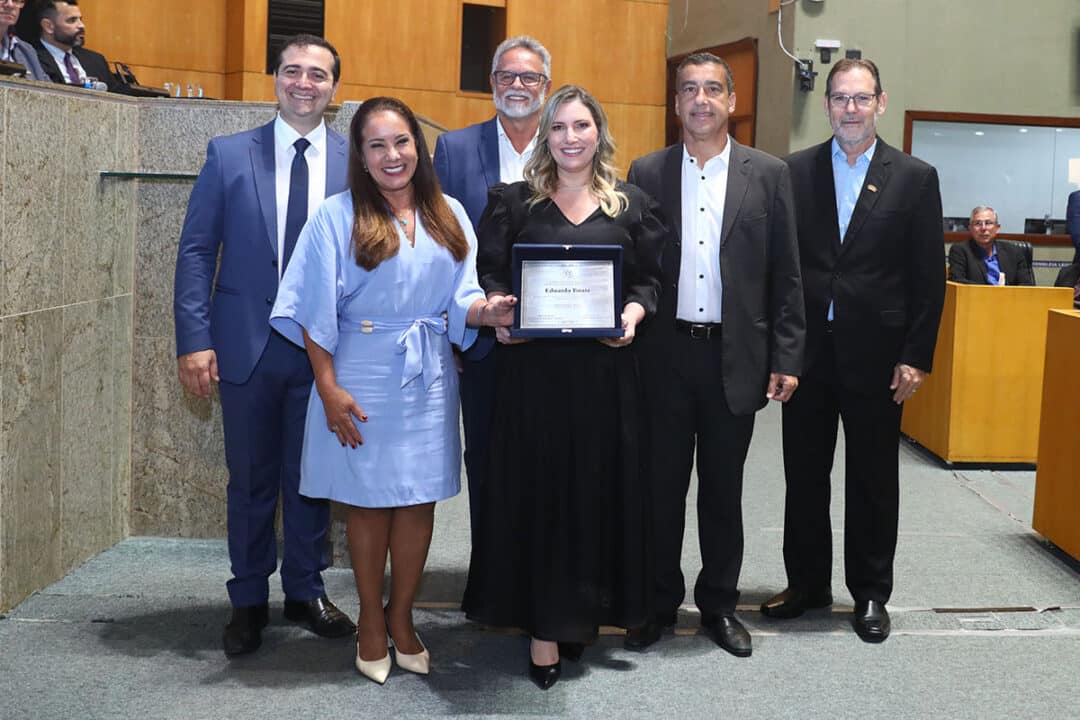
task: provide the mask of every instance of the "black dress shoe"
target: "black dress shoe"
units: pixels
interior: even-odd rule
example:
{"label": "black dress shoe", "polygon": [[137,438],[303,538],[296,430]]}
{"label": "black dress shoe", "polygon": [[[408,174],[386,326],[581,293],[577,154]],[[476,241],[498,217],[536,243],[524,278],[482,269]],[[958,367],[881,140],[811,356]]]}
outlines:
{"label": "black dress shoe", "polygon": [[856,600],[853,618],[853,623],[855,631],[862,640],[869,643],[879,643],[888,638],[891,630],[891,623],[885,604],[872,600]]}
{"label": "black dress shoe", "polygon": [[561,674],[561,662],[557,661],[552,665],[538,666],[530,660],[529,669],[529,675],[534,684],[542,690],[546,690],[553,686],[558,680]]}
{"label": "black dress shoe", "polygon": [[636,651],[642,651],[658,641],[666,628],[674,626],[676,621],[675,613],[657,616],[642,626],[628,629],[624,642],[624,649]]}
{"label": "black dress shoe", "polygon": [[778,619],[790,619],[802,615],[806,610],[826,608],[832,605],[833,600],[830,592],[826,591],[814,593],[793,590],[788,588],[763,603],[760,607],[761,613],[768,617]]}
{"label": "black dress shoe", "polygon": [[752,653],[752,643],[750,634],[740,622],[732,615],[723,615],[702,620],[702,625],[706,632],[721,648],[738,657],[749,657]]}
{"label": "black dress shoe", "polygon": [[308,601],[294,601],[286,600],[284,606],[284,617],[289,620],[304,625],[317,635],[330,638],[342,637],[355,633],[355,624],[347,617],[324,595]]}
{"label": "black dress shoe", "polygon": [[557,643],[560,657],[576,662],[580,660],[583,654],[585,647],[585,643],[569,642],[565,642],[561,641]]}
{"label": "black dress shoe", "polygon": [[235,656],[253,652],[261,646],[261,631],[268,623],[268,604],[233,608],[230,620],[224,629],[222,638],[224,653],[228,656]]}

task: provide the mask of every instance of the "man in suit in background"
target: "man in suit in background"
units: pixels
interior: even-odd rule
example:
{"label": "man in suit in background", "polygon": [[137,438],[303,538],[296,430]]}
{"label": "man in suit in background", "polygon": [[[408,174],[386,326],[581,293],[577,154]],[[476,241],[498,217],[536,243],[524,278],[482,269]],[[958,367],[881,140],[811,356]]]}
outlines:
{"label": "man in suit in background", "polygon": [[1032,269],[1020,247],[1006,242],[995,242],[1000,228],[996,211],[989,206],[978,206],[972,210],[969,221],[969,232],[972,238],[965,242],[953,244],[949,252],[949,280],[969,284],[1010,285],[1035,286],[1035,281]]}
{"label": "man in suit in background", "polygon": [[[302,227],[326,196],[347,190],[347,140],[327,127],[322,117],[336,90],[341,68],[336,50],[322,38],[301,34],[285,41],[275,69],[275,92],[280,109],[275,120],[259,128],[210,141],[206,162],[192,190],[181,237],[176,269],[174,306],[179,374],[182,385],[197,397],[209,398],[212,381],[219,381],[229,482],[227,492],[228,541],[233,577],[227,584],[233,612],[222,637],[227,656],[252,652],[261,644],[261,631],[268,621],[268,579],[277,567],[274,521],[279,493],[282,498],[284,549],[281,572],[286,618],[304,624],[320,636],[337,637],[353,633],[354,625],[326,597],[320,572],[327,567],[325,540],[329,518],[328,503],[299,496],[300,462],[305,415],[313,376],[306,352],[271,330],[268,320],[280,279]],[[220,250],[220,267],[215,282],[215,267]]]}
{"label": "man in suit in background", "polygon": [[1066,216],[1066,228],[1075,249],[1073,263],[1080,263],[1080,190],[1071,192],[1068,198]]}
{"label": "man in suit in background", "polygon": [[0,60],[21,64],[27,69],[26,76],[32,79],[40,81],[49,81],[38,60],[35,48],[17,36],[15,30],[26,0],[0,0]]}
{"label": "man in suit in background", "polygon": [[1061,268],[1055,282],[1055,287],[1072,287],[1074,291],[1074,309],[1080,309],[1080,190],[1069,193],[1066,214],[1066,223],[1067,231],[1070,236],[1075,249],[1074,257],[1070,265]]}
{"label": "man in suit in background", "polygon": [[[496,116],[489,120],[441,135],[436,142],[434,165],[443,191],[462,203],[475,229],[487,205],[489,186],[523,180],[523,170],[535,146],[541,108],[551,85],[551,59],[546,47],[530,36],[518,36],[503,41],[494,52],[491,79]],[[474,543],[481,511],[478,504],[488,461],[489,429],[494,402],[495,372],[494,334],[482,329],[476,341],[462,356],[461,400],[465,440],[465,458],[470,505],[470,522]]]}
{"label": "man in suit in background", "polygon": [[866,59],[843,59],[834,64],[827,79],[824,107],[834,133],[830,140],[789,157],[795,200],[807,324],[804,371],[798,393],[783,409],[783,452],[787,487],[783,551],[789,587],[761,605],[763,615],[776,618],[795,618],[807,609],[831,606],[832,533],[830,525],[830,479],[839,421],[843,420],[846,454],[844,542],[846,584],[855,601],[854,629],[865,642],[881,642],[889,636],[890,623],[886,607],[892,590],[899,503],[898,447],[902,405],[920,386],[930,370],[944,298],[943,227],[938,177],[934,168],[889,146],[876,136],[876,122],[887,106],[877,67]]}
{"label": "man in suit in background", "polygon": [[682,124],[682,142],[634,161],[627,178],[661,203],[672,228],[662,259],[664,286],[656,316],[640,330],[636,343],[646,401],[655,548],[654,588],[656,614],[652,622],[627,634],[626,647],[642,650],[656,641],[665,627],[673,624],[686,590],[680,564],[688,487],[697,443],[698,520],[702,567],[693,591],[703,627],[721,648],[739,657],[752,654],[751,637],[734,615],[743,552],[742,497],[743,469],[753,431],[754,415],[770,398],[785,403],[798,386],[802,363],[805,322],[789,171],[783,161],[738,143],[727,132],[736,99],[731,71],[724,60],[707,52],[689,55],[677,69],[675,107]]}
{"label": "man in suit in background", "polygon": [[121,84],[109,68],[109,64],[103,55],[84,47],[85,37],[85,26],[76,0],[44,0],[38,12],[41,34],[37,47],[37,55],[46,74],[53,82],[83,86],[88,78],[95,78],[104,83],[109,91],[117,91]]}

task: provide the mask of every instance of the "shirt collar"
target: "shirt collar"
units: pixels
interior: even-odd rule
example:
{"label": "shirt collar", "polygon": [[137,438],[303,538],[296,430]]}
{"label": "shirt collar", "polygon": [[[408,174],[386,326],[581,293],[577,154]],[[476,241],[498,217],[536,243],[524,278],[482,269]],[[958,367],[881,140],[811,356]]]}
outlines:
{"label": "shirt collar", "polygon": [[[498,138],[500,142],[510,145],[512,148],[512,143],[503,126],[501,118],[497,117],[496,120]],[[530,140],[522,154],[531,150],[535,147],[538,134],[538,128],[537,131]]]}
{"label": "shirt collar", "polygon": [[58,63],[62,63],[64,57],[68,51],[65,51],[49,43],[42,38],[41,41],[42,45]]}
{"label": "shirt collar", "polygon": [[274,134],[276,147],[281,151],[286,152],[291,149],[297,139],[304,137],[311,143],[309,150],[313,149],[317,152],[322,152],[325,145],[326,135],[325,121],[321,121],[317,127],[305,136],[301,135],[298,131],[286,122],[278,114],[275,119],[274,126]]}
{"label": "shirt collar", "polygon": [[[733,141],[729,134],[724,148],[719,154],[706,161],[705,165],[712,169],[715,160],[717,165],[721,169],[727,168],[730,163],[731,150]],[[683,166],[690,164],[696,167],[697,163],[696,159],[691,156],[688,151],[685,144],[683,144]]]}
{"label": "shirt collar", "polygon": [[[840,161],[847,165],[847,155],[840,146],[835,137],[831,141],[832,153],[833,162]],[[856,161],[856,167],[860,164],[865,157],[866,165],[871,161],[876,149],[877,141],[876,136],[873,142],[866,151],[863,152]]]}

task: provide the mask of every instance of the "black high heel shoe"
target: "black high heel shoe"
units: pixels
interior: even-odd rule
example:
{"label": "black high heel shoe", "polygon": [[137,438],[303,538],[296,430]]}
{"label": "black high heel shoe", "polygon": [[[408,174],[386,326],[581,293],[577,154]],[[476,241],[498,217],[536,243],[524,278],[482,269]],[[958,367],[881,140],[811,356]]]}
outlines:
{"label": "black high heel shoe", "polygon": [[565,642],[561,641],[557,643],[559,652],[561,658],[565,658],[571,661],[576,662],[580,660],[585,649],[585,643],[569,642]]}
{"label": "black high heel shoe", "polygon": [[552,665],[539,666],[533,663],[530,658],[529,669],[529,678],[542,690],[546,690],[553,686],[558,680],[561,675],[561,661],[557,661]]}

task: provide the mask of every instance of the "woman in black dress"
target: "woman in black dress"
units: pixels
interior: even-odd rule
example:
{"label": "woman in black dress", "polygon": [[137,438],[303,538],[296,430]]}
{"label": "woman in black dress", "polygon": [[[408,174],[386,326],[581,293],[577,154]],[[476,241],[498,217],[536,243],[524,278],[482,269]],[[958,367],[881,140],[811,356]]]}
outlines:
{"label": "woman in black dress", "polygon": [[530,634],[530,677],[545,690],[561,675],[560,654],[576,660],[597,635],[599,625],[640,626],[651,616],[651,559],[646,487],[640,466],[639,391],[635,357],[630,349],[638,324],[655,311],[660,285],[660,256],[666,232],[656,204],[637,187],[617,182],[613,164],[614,146],[603,110],[589,92],[567,85],[552,94],[542,113],[536,148],[525,169],[525,182],[495,187],[479,229],[478,274],[488,297],[511,293],[511,247],[516,243],[622,245],[622,338],[512,341],[506,328],[499,329],[498,368],[489,480],[481,491],[483,523],[475,540],[463,607],[470,618],[489,625],[521,628]]}

